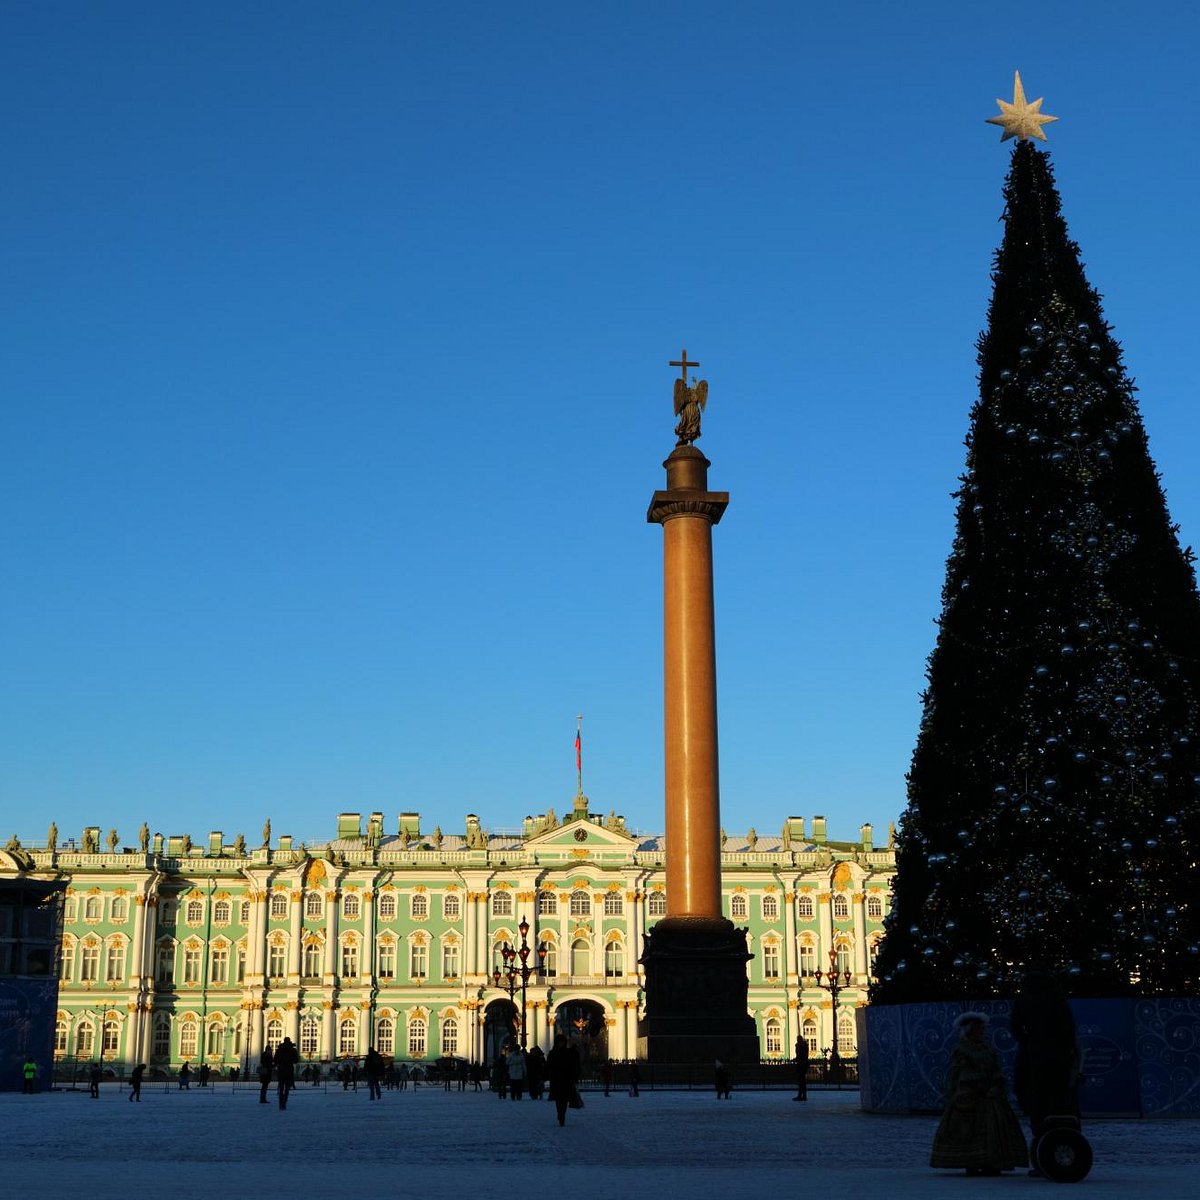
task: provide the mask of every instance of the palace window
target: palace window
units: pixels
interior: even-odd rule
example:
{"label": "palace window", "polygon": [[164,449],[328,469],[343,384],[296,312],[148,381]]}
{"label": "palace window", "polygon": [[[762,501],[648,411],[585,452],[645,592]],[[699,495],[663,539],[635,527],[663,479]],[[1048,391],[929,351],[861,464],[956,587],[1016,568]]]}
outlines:
{"label": "palace window", "polygon": [[246,976],[247,962],[247,950],[245,944],[238,944],[236,951],[236,975],[235,982],[239,984],[244,984]]}
{"label": "palace window", "polygon": [[879,936],[871,940],[868,944],[868,956],[869,970],[874,973],[877,959],[882,939]]}
{"label": "palace window", "polygon": [[59,1018],[56,1022],[55,1028],[54,1053],[57,1057],[66,1055],[68,1048],[68,1024],[65,1019]]}
{"label": "palace window", "polygon": [[78,910],[77,900],[73,897],[68,897],[65,902],[64,909],[64,923],[72,923],[77,920]]}
{"label": "palace window", "polygon": [[319,943],[311,941],[304,945],[303,956],[303,974],[305,978],[314,979],[322,976],[322,947]]}
{"label": "palace window", "polygon": [[763,973],[765,979],[778,979],[780,975],[780,948],[778,943],[774,941],[762,943],[763,965]]}
{"label": "palace window", "polygon": [[428,957],[427,948],[423,943],[413,942],[410,947],[410,976],[414,978],[425,978],[428,973]]}
{"label": "palace window", "polygon": [[866,914],[869,919],[878,920],[882,919],[883,915],[883,901],[881,896],[876,893],[873,893],[868,896],[866,904]]}
{"label": "palace window", "polygon": [[84,907],[84,919],[88,921],[100,921],[102,914],[102,901],[100,897],[95,895],[87,896]]}
{"label": "palace window", "polygon": [[110,918],[113,923],[123,923],[127,920],[128,914],[128,901],[126,897],[122,896],[113,897],[110,908]]}
{"label": "palace window", "polygon": [[736,920],[743,920],[748,918],[748,902],[747,897],[743,894],[734,894],[730,900],[730,911],[731,919]]}
{"label": "palace window", "polygon": [[244,900],[240,902],[239,911],[239,922],[244,927],[248,926],[250,922],[250,913],[251,909],[249,900]]}
{"label": "palace window", "polygon": [[546,977],[557,977],[557,953],[556,944],[552,941],[543,941],[540,948],[544,948],[545,952],[542,962],[542,974]]}
{"label": "palace window", "polygon": [[444,979],[456,979],[460,973],[460,960],[458,943],[445,942],[442,946],[442,974]]}
{"label": "palace window", "polygon": [[185,913],[185,917],[186,923],[190,926],[198,926],[203,922],[204,912],[204,908],[203,901],[199,899],[192,899],[187,902]]}
{"label": "palace window", "polygon": [[764,1039],[765,1053],[769,1056],[781,1056],[783,1052],[783,1023],[779,1017],[769,1017],[766,1021],[764,1027]]}
{"label": "palace window", "polygon": [[268,976],[275,979],[284,978],[286,974],[286,945],[277,942],[270,945],[268,949]]}
{"label": "palace window", "polygon": [[153,1028],[151,1053],[154,1058],[169,1059],[171,1043],[171,1028],[169,1015],[160,1014],[155,1017]]}
{"label": "palace window", "polygon": [[604,916],[622,916],[624,911],[623,904],[623,898],[620,892],[616,891],[609,891],[605,893],[604,904]]}
{"label": "palace window", "polygon": [[428,899],[426,895],[422,893],[414,893],[410,898],[410,916],[414,919],[425,919],[428,915]]}
{"label": "palace window", "polygon": [[497,939],[492,946],[492,971],[498,970],[503,971],[505,966],[505,961],[503,951],[506,941],[502,939]]}
{"label": "palace window", "polygon": [[667,910],[667,906],[665,893],[660,891],[652,891],[647,898],[647,913],[648,917],[662,917],[666,916]]}
{"label": "palace window", "polygon": [[229,980],[229,951],[227,946],[219,945],[212,948],[210,956],[210,980],[215,985],[226,985]]}
{"label": "palace window", "polygon": [[155,973],[157,982],[161,984],[169,984],[173,981],[175,952],[173,943],[168,941],[158,944],[156,952],[156,966]]}
{"label": "palace window", "polygon": [[779,911],[778,898],[772,893],[767,893],[762,896],[761,901],[761,909],[763,920],[774,920],[778,919]]}
{"label": "palace window", "polygon": [[799,973],[803,976],[814,976],[816,971],[816,950],[814,945],[804,942],[799,946]]}
{"label": "palace window", "polygon": [[74,959],[76,947],[73,939],[66,936],[63,941],[60,957],[60,981],[70,983],[73,977]]}
{"label": "palace window", "polygon": [[457,893],[447,893],[443,896],[442,903],[442,914],[444,919],[449,920],[455,920],[459,919],[461,911],[460,899]]}
{"label": "palace window", "polygon": [[380,1017],[376,1026],[376,1048],[381,1055],[390,1056],[394,1053],[394,1041],[395,1027],[393,1019],[389,1017]]}
{"label": "palace window", "polygon": [[115,1058],[119,1050],[120,1032],[118,1022],[111,1018],[103,1021],[101,1028],[101,1054],[107,1058]]}
{"label": "palace window", "polygon": [[378,944],[376,960],[377,968],[377,975],[382,979],[391,979],[395,977],[396,969],[396,947],[394,942],[386,941]]}
{"label": "palace window", "polygon": [[836,969],[840,975],[853,970],[852,961],[852,954],[850,945],[843,943],[836,946]]}
{"label": "palace window", "polygon": [[319,1049],[320,1023],[318,1018],[311,1016],[306,1016],[301,1019],[300,1026],[300,1054],[308,1060],[317,1057]]}
{"label": "palace window", "polygon": [[569,914],[574,917],[589,917],[592,911],[591,896],[587,891],[581,890],[571,892],[569,904]]}
{"label": "palace window", "polygon": [[344,919],[351,920],[356,920],[360,917],[361,909],[361,903],[360,898],[357,892],[349,892],[343,897],[342,906],[342,915]]}
{"label": "palace window", "polygon": [[284,1034],[282,1020],[278,1018],[272,1018],[267,1023],[265,1033],[265,1040],[267,1045],[273,1051],[279,1046],[283,1039]]}
{"label": "palace window", "polygon": [[176,901],[172,900],[163,900],[159,907],[159,925],[170,926],[175,924],[178,905]]}
{"label": "palace window", "polygon": [[551,891],[542,891],[538,893],[537,904],[537,914],[541,916],[548,916],[557,915],[557,895]]}
{"label": "palace window", "polygon": [[850,906],[848,898],[843,894],[839,893],[833,896],[832,905],[833,917],[838,920],[845,920],[849,918],[850,914]]}
{"label": "palace window", "polygon": [[513,912],[513,904],[511,892],[503,891],[496,891],[492,897],[491,913],[494,917],[511,916]]}
{"label": "palace window", "polygon": [[458,1049],[458,1021],[452,1017],[442,1019],[441,1026],[441,1053],[446,1056],[455,1055]]}
{"label": "palace window", "polygon": [[581,938],[573,942],[571,948],[571,976],[587,976],[591,974],[591,949],[587,941]]}
{"label": "palace window", "polygon": [[395,918],[397,914],[397,901],[396,894],[392,892],[385,892],[380,896],[378,909],[380,918],[384,920],[391,920]]}
{"label": "palace window", "polygon": [[306,894],[305,903],[305,917],[312,920],[320,920],[324,914],[324,902],[322,894],[318,891],[310,891]]}
{"label": "palace window", "polygon": [[802,1035],[808,1046],[810,1054],[814,1055],[819,1052],[818,1035],[818,1029],[816,1021],[811,1018],[806,1018],[802,1024]]}
{"label": "palace window", "polygon": [[99,973],[100,947],[98,943],[85,943],[82,950],[80,976],[80,982],[97,982]]}
{"label": "palace window", "polygon": [[213,921],[215,925],[225,927],[230,924],[232,916],[232,906],[229,900],[225,899],[219,899],[214,902],[213,909]]}
{"label": "palace window", "polygon": [[198,1050],[199,1031],[197,1021],[188,1019],[181,1022],[180,1027],[179,1050],[181,1060],[191,1060],[197,1056]]}
{"label": "palace window", "polygon": [[854,1053],[856,1037],[855,1020],[849,1012],[844,1012],[838,1017],[839,1053]]}
{"label": "palace window", "polygon": [[275,920],[287,919],[288,914],[288,896],[286,892],[280,891],[276,891],[271,894],[270,903],[270,919]]}
{"label": "palace window", "polygon": [[605,948],[605,977],[610,978],[622,977],[624,973],[624,947],[620,941],[610,941]]}
{"label": "palace window", "polygon": [[93,1052],[94,1044],[94,1027],[90,1021],[83,1021],[77,1027],[75,1041],[75,1058],[90,1058]]}
{"label": "palace window", "polygon": [[357,1025],[354,1018],[347,1018],[340,1023],[338,1049],[341,1056],[352,1056],[357,1054]]}
{"label": "palace window", "polygon": [[341,952],[341,975],[345,978],[356,978],[359,973],[359,957],[357,943],[350,941],[342,943]]}
{"label": "palace window", "polygon": [[125,947],[121,944],[115,942],[109,945],[107,952],[105,977],[107,982],[119,982],[124,979],[125,969]]}
{"label": "palace window", "polygon": [[225,1027],[221,1021],[210,1021],[207,1028],[206,1053],[208,1057],[220,1057],[222,1053]]}
{"label": "palace window", "polygon": [[410,1058],[424,1058],[427,1048],[427,1026],[423,1019],[415,1017],[410,1019],[408,1026],[408,1053]]}
{"label": "palace window", "polygon": [[813,897],[809,895],[800,895],[797,900],[797,917],[801,920],[812,920],[815,916],[815,905]]}
{"label": "palace window", "polygon": [[201,977],[201,950],[199,946],[190,946],[185,946],[183,958],[183,982],[188,985],[195,985],[200,983]]}

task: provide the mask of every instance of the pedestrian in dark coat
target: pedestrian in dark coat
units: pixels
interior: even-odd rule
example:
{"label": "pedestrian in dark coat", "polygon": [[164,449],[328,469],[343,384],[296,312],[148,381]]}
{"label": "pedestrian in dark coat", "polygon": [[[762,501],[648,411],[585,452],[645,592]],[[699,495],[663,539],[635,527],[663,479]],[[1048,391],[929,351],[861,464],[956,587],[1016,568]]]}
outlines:
{"label": "pedestrian in dark coat", "polygon": [[99,1099],[99,1090],[102,1079],[102,1069],[98,1063],[91,1066],[89,1081],[89,1094],[91,1098]]}
{"label": "pedestrian in dark coat", "polygon": [[720,1060],[715,1060],[715,1085],[717,1098],[730,1099],[732,1082],[729,1070]]}
{"label": "pedestrian in dark coat", "polygon": [[198,1080],[200,1088],[207,1088],[210,1076],[210,1067],[205,1063],[200,1066],[198,1073]]}
{"label": "pedestrian in dark coat", "polygon": [[277,1079],[277,1089],[278,1105],[281,1110],[286,1109],[289,1095],[295,1086],[295,1066],[299,1057],[297,1049],[288,1037],[285,1037],[275,1052],[274,1060]]}
{"label": "pedestrian in dark coat", "polygon": [[180,1068],[178,1075],[178,1086],[179,1090],[190,1090],[190,1068],[188,1062],[185,1061]]}
{"label": "pedestrian in dark coat", "polygon": [[259,1102],[267,1105],[267,1090],[272,1079],[274,1064],[274,1055],[271,1047],[267,1046],[264,1050],[260,1059],[258,1075],[260,1083],[260,1091]]}
{"label": "pedestrian in dark coat", "polygon": [[142,1063],[135,1066],[130,1077],[130,1088],[129,1101],[135,1101],[140,1102],[143,1077],[146,1070],[146,1064]]}
{"label": "pedestrian in dark coat", "polygon": [[1080,1114],[1078,1093],[1081,1059],[1073,1014],[1063,991],[1052,973],[1041,971],[1029,971],[1011,1011],[1012,1031],[1018,1047],[1014,1075],[1014,1089],[1019,1105],[1029,1120],[1034,1141],[1046,1131],[1048,1118],[1066,1116],[1078,1119]]}
{"label": "pedestrian in dark coat", "polygon": [[546,1067],[550,1098],[555,1102],[559,1126],[564,1126],[567,1107],[583,1107],[576,1087],[580,1071],[580,1062],[577,1048],[568,1044],[565,1038],[561,1036],[556,1037],[554,1045],[546,1060]]}
{"label": "pedestrian in dark coat", "polygon": [[797,1094],[793,1099],[797,1101],[807,1101],[807,1081],[810,1049],[806,1038],[803,1033],[798,1036],[795,1051],[795,1059],[797,1082]]}
{"label": "pedestrian in dark coat", "polygon": [[546,1068],[546,1057],[540,1046],[535,1045],[533,1049],[529,1051],[527,1058],[527,1083],[530,1097],[535,1100],[541,1100]]}
{"label": "pedestrian in dark coat", "polygon": [[376,1049],[373,1047],[367,1051],[364,1062],[364,1070],[369,1086],[369,1100],[381,1099],[380,1081],[384,1072],[385,1065],[382,1057]]}
{"label": "pedestrian in dark coat", "polygon": [[601,1079],[603,1084],[604,1096],[609,1097],[613,1081],[614,1065],[612,1058],[606,1058],[601,1067]]}

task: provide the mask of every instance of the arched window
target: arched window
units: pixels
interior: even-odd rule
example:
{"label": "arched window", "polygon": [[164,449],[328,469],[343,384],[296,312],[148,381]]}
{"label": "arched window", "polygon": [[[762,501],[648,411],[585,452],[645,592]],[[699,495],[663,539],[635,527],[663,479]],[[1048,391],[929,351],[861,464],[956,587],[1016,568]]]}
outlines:
{"label": "arched window", "polygon": [[275,979],[283,979],[286,975],[286,967],[287,949],[286,944],[281,938],[271,943],[268,948],[268,977]]}
{"label": "arched window", "polygon": [[301,1018],[299,1031],[300,1043],[299,1049],[302,1056],[307,1059],[312,1059],[318,1056],[320,1044],[320,1020],[312,1015]]}
{"label": "arched window", "polygon": [[410,945],[410,977],[417,979],[425,979],[428,974],[428,950],[426,944],[422,941],[413,941]]}
{"label": "arched window", "polygon": [[647,903],[647,915],[650,917],[662,917],[666,915],[667,910],[666,897],[664,892],[660,891],[654,891],[648,894]]}
{"label": "arched window", "polygon": [[449,920],[455,920],[459,919],[461,910],[460,899],[457,893],[446,893],[442,899],[442,914],[444,919]]}
{"label": "arched window", "polygon": [[816,948],[811,942],[803,941],[799,947],[799,972],[801,976],[814,976],[816,971]]}
{"label": "arched window", "polygon": [[122,923],[126,921],[128,914],[128,901],[126,897],[122,896],[115,896],[111,903],[110,918],[113,923]]}
{"label": "arched window", "polygon": [[610,978],[622,977],[624,973],[624,946],[620,940],[607,942],[605,949],[605,977]]}
{"label": "arched window", "polygon": [[836,969],[840,975],[853,970],[851,947],[845,943],[839,943],[836,948]]}
{"label": "arched window", "polygon": [[764,920],[774,920],[778,919],[779,909],[777,896],[771,892],[763,895],[761,902],[761,906],[762,916]]}
{"label": "arched window", "polygon": [[552,978],[557,976],[557,950],[554,941],[544,940],[540,943],[540,948],[545,950],[544,956],[539,954],[542,964],[542,972],[544,976]]}
{"label": "arched window", "polygon": [[209,1022],[207,1029],[206,1052],[207,1057],[221,1057],[224,1043],[225,1031],[226,1027],[222,1021],[214,1021]]}
{"label": "arched window", "polygon": [[93,938],[85,941],[82,949],[80,971],[80,982],[97,982],[99,975],[100,943]]}
{"label": "arched window", "polygon": [[104,1020],[101,1027],[101,1047],[102,1055],[107,1058],[115,1058],[119,1050],[120,1028],[118,1021],[110,1017]]}
{"label": "arched window", "polygon": [[228,926],[231,920],[232,908],[230,901],[226,899],[219,899],[214,902],[213,911],[213,919],[215,925],[222,926]]}
{"label": "arched window", "polygon": [[359,955],[357,942],[351,938],[342,943],[341,950],[341,975],[346,978],[356,978],[359,973]]}
{"label": "arched window", "polygon": [[441,1023],[441,1053],[446,1056],[458,1054],[458,1021],[452,1017],[445,1017]]}
{"label": "arched window", "polygon": [[109,944],[106,958],[105,981],[111,983],[119,983],[124,979],[125,969],[125,947],[123,941],[117,940]]}
{"label": "arched window", "polygon": [[745,920],[748,916],[748,901],[746,895],[738,893],[732,896],[730,900],[730,911],[731,919],[736,920]]}
{"label": "arched window", "polygon": [[442,974],[444,979],[457,979],[460,973],[460,955],[458,941],[443,941],[442,946]]}
{"label": "arched window", "polygon": [[283,1023],[281,1019],[277,1018],[272,1018],[266,1023],[265,1038],[266,1044],[274,1051],[283,1040]]}
{"label": "arched window", "polygon": [[883,915],[883,904],[882,897],[876,893],[868,895],[866,906],[866,914],[869,919],[878,920],[882,919]]}
{"label": "arched window", "polygon": [[271,894],[270,905],[270,919],[275,920],[287,919],[288,914],[288,896],[286,892],[282,891],[276,891]]}
{"label": "arched window", "polygon": [[227,944],[221,943],[212,946],[210,953],[210,960],[209,981],[215,985],[223,985],[229,982],[229,949]]}
{"label": "arched window", "polygon": [[838,920],[845,920],[849,918],[850,914],[850,906],[848,898],[842,892],[834,895],[832,902],[833,917]]}
{"label": "arched window", "polygon": [[381,920],[390,920],[395,919],[397,912],[397,898],[395,892],[385,892],[381,894],[379,901],[379,915]]}
{"label": "arched window", "polygon": [[323,974],[322,952],[323,948],[317,941],[311,941],[305,944],[303,954],[303,975],[307,978],[318,978]]}
{"label": "arched window", "polygon": [[428,897],[423,893],[414,893],[410,899],[410,916],[414,919],[425,919],[428,915]]}
{"label": "arched window", "polygon": [[870,972],[874,973],[877,958],[882,940],[880,936],[871,939],[868,945],[868,960]]}
{"label": "arched window", "polygon": [[396,972],[396,943],[391,939],[378,942],[376,957],[376,974],[382,979],[394,979]]}
{"label": "arched window", "polygon": [[156,959],[155,976],[157,984],[168,985],[173,981],[175,952],[174,944],[169,938],[158,943],[156,950]]}
{"label": "arched window", "polygon": [[558,903],[556,894],[548,890],[544,890],[538,893],[537,908],[537,914],[543,916],[557,915],[557,911]]}
{"label": "arched window", "polygon": [[766,1055],[773,1057],[783,1056],[783,1024],[781,1018],[772,1016],[766,1019],[764,1026],[764,1047]]}
{"label": "arched window", "polygon": [[818,1029],[815,1019],[809,1017],[804,1020],[802,1024],[802,1034],[808,1046],[810,1053],[814,1055],[819,1052]]}
{"label": "arched window", "polygon": [[68,1021],[64,1018],[59,1017],[56,1022],[55,1028],[54,1053],[56,1057],[65,1056],[68,1049]]}
{"label": "arched window", "polygon": [[839,1053],[844,1054],[854,1052],[856,1037],[855,1019],[849,1012],[842,1012],[838,1019]]}
{"label": "arched window", "polygon": [[324,899],[322,893],[314,890],[307,892],[305,899],[305,918],[312,920],[320,920],[324,914]]}
{"label": "arched window", "polygon": [[418,1017],[414,1017],[409,1020],[408,1027],[408,1053],[410,1058],[424,1058],[427,1048],[427,1026],[425,1021]]}
{"label": "arched window", "polygon": [[68,897],[65,902],[64,907],[64,916],[63,918],[65,923],[74,923],[77,919],[78,904],[75,897]]}
{"label": "arched window", "polygon": [[91,895],[86,898],[84,906],[84,919],[90,921],[99,921],[102,915],[102,901],[100,897],[96,895]]}
{"label": "arched window", "polygon": [[390,1056],[394,1053],[395,1037],[395,1024],[393,1018],[386,1016],[382,1016],[377,1020],[376,1029],[375,1047],[381,1055]]}
{"label": "arched window", "polygon": [[587,917],[591,915],[591,895],[586,891],[581,889],[574,891],[570,894],[569,909],[570,915],[574,917]]}
{"label": "arched window", "polygon": [[623,895],[618,891],[609,891],[605,893],[604,904],[604,916],[622,916],[624,911],[623,904]]}
{"label": "arched window", "polygon": [[815,916],[815,906],[813,897],[809,895],[802,895],[797,898],[797,917],[801,920],[812,920]]}
{"label": "arched window", "polygon": [[762,942],[762,958],[764,978],[770,980],[778,979],[780,975],[780,947],[778,942],[773,940]]}
{"label": "arched window", "polygon": [[185,921],[190,926],[198,926],[203,922],[204,914],[204,905],[202,899],[194,898],[187,902],[185,910]]}
{"label": "arched window", "polygon": [[513,904],[511,892],[503,891],[496,891],[492,897],[491,913],[494,917],[511,916],[513,912]]}
{"label": "arched window", "polygon": [[182,1060],[190,1061],[196,1058],[198,1053],[199,1030],[198,1023],[193,1019],[189,1018],[181,1022],[180,1029],[179,1053]]}
{"label": "arched window", "polygon": [[503,951],[504,946],[508,944],[507,938],[501,936],[493,940],[491,962],[493,972],[498,969],[503,971],[505,966],[505,961]]}
{"label": "arched window", "polygon": [[360,898],[357,892],[347,892],[343,898],[342,905],[342,915],[344,919],[355,920],[359,918],[361,910],[361,903]]}
{"label": "arched window", "polygon": [[155,1016],[153,1025],[151,1053],[154,1058],[161,1059],[169,1059],[171,1046],[171,1026],[169,1014],[161,1013]]}
{"label": "arched window", "polygon": [[244,900],[240,902],[239,911],[239,921],[242,926],[248,926],[250,921],[250,904],[249,900]]}
{"label": "arched window", "polygon": [[339,1027],[338,1053],[343,1056],[354,1056],[357,1052],[357,1026],[355,1018],[351,1017],[342,1020]]}
{"label": "arched window", "polygon": [[75,1058],[88,1058],[92,1056],[94,1045],[94,1027],[89,1019],[80,1022],[76,1029],[75,1044]]}
{"label": "arched window", "polygon": [[70,935],[65,935],[62,941],[60,960],[60,981],[68,983],[72,981],[74,973],[74,961],[76,950],[76,940]]}
{"label": "arched window", "polygon": [[571,976],[587,976],[591,974],[591,949],[586,939],[578,938],[571,945]]}

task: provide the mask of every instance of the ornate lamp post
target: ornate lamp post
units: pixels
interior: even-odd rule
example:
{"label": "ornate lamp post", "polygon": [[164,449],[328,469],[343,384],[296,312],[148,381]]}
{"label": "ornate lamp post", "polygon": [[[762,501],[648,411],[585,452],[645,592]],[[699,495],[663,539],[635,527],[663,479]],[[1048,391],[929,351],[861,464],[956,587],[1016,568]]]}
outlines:
{"label": "ornate lamp post", "polygon": [[832,946],[829,952],[829,971],[824,973],[819,969],[814,973],[817,986],[827,989],[831,995],[833,1021],[832,1036],[832,1046],[830,1058],[830,1075],[836,1083],[841,1081],[842,1072],[839,1048],[838,1013],[838,997],[841,991],[851,983],[852,975],[850,970],[839,972],[837,966],[837,948]]}
{"label": "ornate lamp post", "polygon": [[522,999],[519,1023],[519,1041],[522,1049],[526,1048],[526,1006],[528,982],[531,976],[541,973],[546,951],[544,945],[537,948],[538,966],[531,966],[528,961],[531,953],[526,937],[531,926],[523,917],[518,927],[521,939],[519,947],[515,948],[504,942],[501,949],[503,968],[497,966],[492,975],[494,986],[507,990],[510,1001],[515,1006],[515,995],[519,984]]}

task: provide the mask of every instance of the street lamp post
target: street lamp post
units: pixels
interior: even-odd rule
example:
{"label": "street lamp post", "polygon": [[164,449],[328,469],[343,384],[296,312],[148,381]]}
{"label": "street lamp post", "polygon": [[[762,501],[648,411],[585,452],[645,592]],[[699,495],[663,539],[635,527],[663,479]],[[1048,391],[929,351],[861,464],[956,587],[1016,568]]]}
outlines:
{"label": "street lamp post", "polygon": [[528,981],[533,975],[541,973],[546,951],[544,945],[537,948],[538,966],[531,966],[528,961],[531,953],[526,937],[531,926],[523,917],[518,927],[521,939],[519,947],[513,948],[507,942],[502,945],[501,952],[503,967],[496,967],[492,975],[494,986],[507,990],[510,1001],[515,1007],[515,996],[519,982],[522,999],[520,1008],[519,1037],[521,1049],[526,1048],[526,1006]]}
{"label": "street lamp post", "polygon": [[837,965],[837,948],[831,947],[829,951],[829,971],[824,973],[819,969],[814,973],[817,986],[827,989],[831,993],[832,1013],[832,1048],[830,1058],[830,1074],[835,1082],[841,1082],[841,1061],[839,1049],[838,1010],[838,997],[841,991],[851,983],[852,975],[850,970],[839,972]]}

